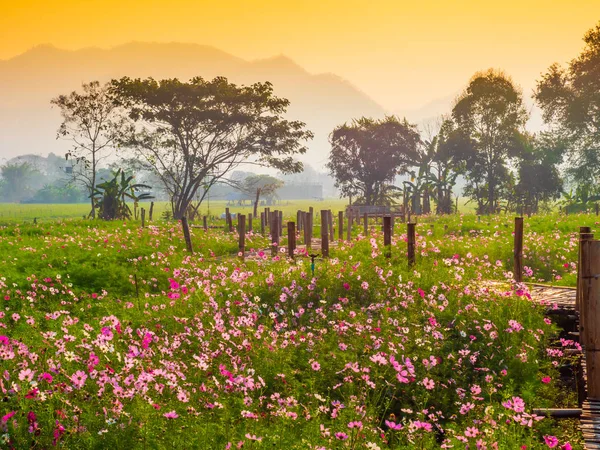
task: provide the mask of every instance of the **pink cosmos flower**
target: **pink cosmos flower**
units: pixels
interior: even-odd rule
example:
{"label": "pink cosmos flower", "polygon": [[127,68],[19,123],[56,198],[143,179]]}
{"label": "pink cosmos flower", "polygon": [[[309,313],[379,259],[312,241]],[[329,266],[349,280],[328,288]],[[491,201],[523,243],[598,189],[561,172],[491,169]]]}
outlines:
{"label": "pink cosmos flower", "polygon": [[428,378],[424,378],[422,382],[422,383],[427,390],[431,390],[434,389],[435,385],[435,382],[432,380]]}
{"label": "pink cosmos flower", "polygon": [[543,437],[546,444],[549,448],[553,448],[557,446],[558,444],[558,440],[555,436],[551,436],[547,435]]}
{"label": "pink cosmos flower", "polygon": [[343,441],[348,439],[348,435],[342,432],[336,432],[335,435],[336,439],[341,440]]}
{"label": "pink cosmos flower", "polygon": [[400,424],[392,421],[385,420],[385,424],[392,430],[400,430],[404,427]]}
{"label": "pink cosmos flower", "polygon": [[348,423],[348,428],[353,429],[353,428],[362,429],[363,427],[363,425],[361,421],[353,421]]}
{"label": "pink cosmos flower", "polygon": [[8,422],[16,413],[16,411],[12,411],[8,413],[1,418],[1,422],[4,424]]}
{"label": "pink cosmos flower", "polygon": [[175,419],[179,417],[177,413],[174,410],[163,414],[164,417],[168,419]]}
{"label": "pink cosmos flower", "polygon": [[85,372],[79,370],[79,371],[75,372],[70,378],[75,387],[79,389],[83,387],[87,378],[87,376]]}
{"label": "pink cosmos flower", "polygon": [[551,377],[546,376],[541,379],[542,383],[547,384],[549,384],[551,381]]}
{"label": "pink cosmos flower", "polygon": [[314,361],[311,365],[312,369],[315,371],[319,371],[321,367],[319,363],[316,361]]}

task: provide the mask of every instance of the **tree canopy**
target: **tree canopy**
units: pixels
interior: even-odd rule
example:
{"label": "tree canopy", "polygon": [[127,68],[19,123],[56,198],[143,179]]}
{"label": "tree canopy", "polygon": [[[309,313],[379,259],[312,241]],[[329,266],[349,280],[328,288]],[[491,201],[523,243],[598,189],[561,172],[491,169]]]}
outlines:
{"label": "tree canopy", "polygon": [[523,103],[522,93],[504,73],[493,70],[489,70],[474,75],[465,90],[459,97],[452,111],[452,116],[456,129],[454,146],[460,148],[461,157],[465,164],[468,185],[467,192],[473,198],[477,200],[479,212],[492,213],[498,210],[499,192],[510,179],[508,164],[510,158],[518,156],[523,147],[522,135],[528,115]]}
{"label": "tree canopy", "polygon": [[358,197],[366,204],[372,205],[385,203],[387,195],[396,175],[404,173],[418,158],[417,148],[420,138],[416,126],[392,116],[379,120],[364,117],[355,120],[350,124],[344,124],[334,129],[330,136],[331,151],[327,167],[336,181],[336,185],[340,190],[341,195],[348,197]]}
{"label": "tree canopy", "polygon": [[67,95],[60,95],[52,100],[51,104],[59,107],[63,120],[58,130],[57,137],[62,137],[73,141],[73,148],[67,155],[67,159],[71,158],[77,163],[72,172],[73,178],[83,186],[87,191],[91,200],[91,216],[95,217],[95,205],[92,195],[97,183],[97,173],[101,161],[107,157],[110,149],[115,147],[124,122],[117,115],[116,107],[108,94],[108,85],[102,85],[96,81],[82,85],[82,93],[74,91]]}
{"label": "tree canopy", "polygon": [[575,182],[584,184],[599,180],[600,174],[600,22],[596,27],[588,31],[584,37],[585,46],[582,52],[565,67],[553,64],[538,82],[534,97],[542,110],[545,121],[552,125],[553,129],[568,145],[569,154],[568,163],[568,173]]}
{"label": "tree canopy", "polygon": [[210,81],[197,77],[187,82],[171,79],[160,80],[123,78],[112,82],[111,91],[115,104],[125,110],[130,122],[120,141],[122,146],[132,150],[136,156],[146,161],[161,180],[171,198],[173,217],[179,218],[187,214],[193,215],[211,186],[241,164],[251,164],[274,167],[285,173],[302,171],[302,164],[293,157],[306,152],[304,142],[312,137],[312,133],[306,130],[304,123],[283,118],[290,101],[275,96],[271,83],[256,83],[250,86],[237,86],[221,76]]}

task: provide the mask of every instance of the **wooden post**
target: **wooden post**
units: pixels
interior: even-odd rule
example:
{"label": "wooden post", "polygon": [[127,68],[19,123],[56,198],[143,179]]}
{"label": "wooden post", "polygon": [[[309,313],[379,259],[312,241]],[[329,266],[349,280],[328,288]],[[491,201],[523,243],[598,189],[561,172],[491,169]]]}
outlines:
{"label": "wooden post", "polygon": [[279,227],[278,222],[279,218],[278,214],[270,214],[272,219],[270,225],[271,238],[272,248],[272,256],[276,256],[278,254],[279,238]]}
{"label": "wooden post", "polygon": [[279,231],[279,235],[282,236],[283,234],[283,213],[280,209],[280,211],[278,211],[278,219]]}
{"label": "wooden post", "polygon": [[151,202],[149,212],[149,221],[151,222],[153,220],[153,216],[154,202]]}
{"label": "wooden post", "polygon": [[261,235],[265,236],[265,212],[261,212],[260,214],[261,226]]}
{"label": "wooden post", "polygon": [[331,210],[328,210],[327,213],[328,219],[329,235],[329,239],[332,243],[333,242],[335,238],[334,234],[333,219],[333,215]]}
{"label": "wooden post", "polygon": [[145,208],[141,208],[141,227],[144,228],[145,226],[145,220],[146,212]]}
{"label": "wooden post", "polygon": [[600,273],[600,241],[594,240],[587,240],[582,241],[581,252],[582,270],[581,271],[584,289],[582,290],[581,303],[581,310],[584,312],[582,325],[583,329],[583,344],[585,352],[587,371],[587,396],[588,400],[600,401],[600,278],[597,277]]}
{"label": "wooden post", "polygon": [[312,215],[309,213],[305,213],[305,245],[307,254],[311,249],[312,247]]}
{"label": "wooden post", "polygon": [[364,213],[363,216],[364,234],[365,237],[368,237],[369,235],[368,222],[368,213]]}
{"label": "wooden post", "polygon": [[294,258],[294,251],[296,247],[296,236],[295,223],[291,221],[287,223],[288,245],[288,255],[290,258]]}
{"label": "wooden post", "polygon": [[391,228],[391,216],[384,216],[383,219],[384,244],[385,257],[390,258],[391,256],[391,235],[392,237]]}
{"label": "wooden post", "polygon": [[415,262],[415,258],[416,236],[416,223],[407,223],[407,231],[408,263],[409,267],[414,266]]}
{"label": "wooden post", "polygon": [[193,250],[190,232],[188,222],[186,217],[185,216],[181,218],[181,220],[184,237],[186,244],[187,251],[191,254],[193,254]]}
{"label": "wooden post", "polygon": [[347,219],[347,239],[346,239],[348,242],[351,241],[352,223],[352,213],[353,212],[349,211]]}
{"label": "wooden post", "polygon": [[596,216],[598,216],[600,212],[600,206],[597,202],[595,205],[595,212]]}
{"label": "wooden post", "polygon": [[299,210],[298,209],[296,216],[296,221],[298,233],[300,231],[302,231],[301,215],[301,211]]}
{"label": "wooden post", "polygon": [[519,283],[522,282],[522,275],[523,265],[522,261],[523,243],[523,217],[515,217],[514,242],[514,280]]}
{"label": "wooden post", "polygon": [[328,210],[321,210],[321,252],[323,257],[325,258],[329,256],[329,245],[328,222]]}
{"label": "wooden post", "polygon": [[591,227],[579,227],[579,248],[578,252],[577,275],[577,283],[576,302],[575,307],[576,311],[581,312],[581,294],[584,286],[583,281],[581,274],[581,270],[582,262],[581,257],[582,245],[582,241],[590,239],[593,239],[593,234],[591,234]]}
{"label": "wooden post", "polygon": [[253,230],[252,221],[253,221],[253,217],[252,213],[249,213],[248,216],[248,232],[250,232],[250,234]]}
{"label": "wooden post", "polygon": [[207,216],[205,214],[203,217],[203,227],[206,232],[208,228],[207,220]]}
{"label": "wooden post", "polygon": [[238,219],[239,241],[239,251],[241,254],[242,261],[244,259],[245,251],[245,246],[246,224],[246,216],[244,215],[238,214]]}
{"label": "wooden post", "polygon": [[340,241],[343,240],[344,217],[344,213],[343,211],[339,211],[338,214],[338,238]]}

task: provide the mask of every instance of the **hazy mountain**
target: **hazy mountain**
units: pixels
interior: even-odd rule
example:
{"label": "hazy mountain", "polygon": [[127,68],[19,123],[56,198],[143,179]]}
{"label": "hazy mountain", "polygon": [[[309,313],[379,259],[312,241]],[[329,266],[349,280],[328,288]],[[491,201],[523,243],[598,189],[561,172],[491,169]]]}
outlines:
{"label": "hazy mountain", "polygon": [[358,89],[340,77],[332,74],[311,74],[283,55],[263,60],[246,61],[212,47],[190,44],[130,43],[107,50],[95,48],[67,51],[50,46],[39,46],[9,60],[0,60],[0,156],[7,159],[22,153],[45,154],[51,152],[62,154],[71,147],[67,141],[56,140],[56,131],[60,123],[60,115],[56,109],[51,108],[50,101],[53,97],[78,89],[82,83],[94,80],[105,81],[123,76],[164,78],[175,77],[186,80],[194,76],[210,78],[223,74],[235,83],[248,84],[259,81],[271,81],[277,95],[290,99],[289,118],[303,120],[315,134],[308,154],[301,159],[320,168],[328,156],[327,136],[336,125],[362,115],[381,117],[385,112],[383,108]]}

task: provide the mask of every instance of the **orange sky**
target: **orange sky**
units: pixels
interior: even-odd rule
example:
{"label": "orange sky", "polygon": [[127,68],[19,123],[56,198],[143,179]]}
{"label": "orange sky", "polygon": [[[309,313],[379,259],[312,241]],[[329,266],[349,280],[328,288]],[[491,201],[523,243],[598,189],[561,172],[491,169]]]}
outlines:
{"label": "orange sky", "polygon": [[504,69],[529,93],[537,77],[554,61],[563,62],[575,56],[581,50],[583,33],[600,21],[600,0],[413,0],[294,0],[169,0],[0,0],[0,59],[10,58],[38,44],[49,43],[61,48],[74,49],[90,46],[108,47],[132,41],[189,42],[212,45],[247,60],[284,53],[311,72],[333,72],[349,80],[390,110],[416,108],[436,99],[456,93],[475,71],[494,66]]}

